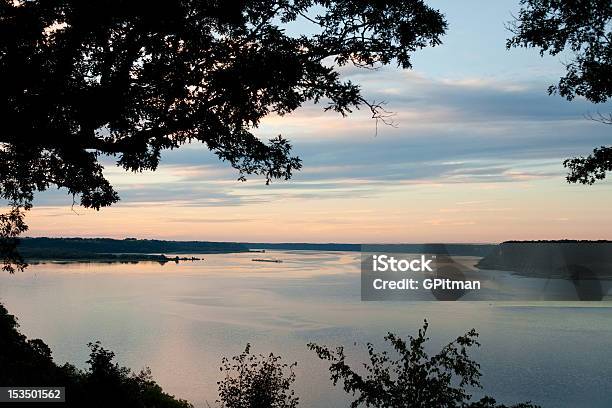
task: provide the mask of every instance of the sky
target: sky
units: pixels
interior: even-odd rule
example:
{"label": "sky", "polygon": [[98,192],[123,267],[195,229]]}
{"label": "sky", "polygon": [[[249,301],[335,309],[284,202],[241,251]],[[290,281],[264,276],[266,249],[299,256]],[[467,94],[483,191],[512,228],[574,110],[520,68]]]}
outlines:
{"label": "sky", "polygon": [[547,94],[547,87],[563,76],[565,56],[541,58],[537,50],[505,49],[505,41],[509,34],[504,25],[518,11],[518,1],[444,1],[427,2],[445,14],[450,26],[441,46],[418,51],[413,58],[414,69],[407,71],[390,66],[376,71],[342,67],[342,76],[361,85],[365,99],[387,102],[387,109],[394,112],[396,127],[377,125],[364,110],[344,118],[310,104],[285,117],[268,116],[254,133],[265,140],[280,134],[291,140],[295,152],[303,161],[303,169],[291,180],[266,186],[264,180],[256,177],[239,183],[236,172],[200,145],[191,145],[164,154],[158,171],[134,174],[110,165],[104,171],[122,197],[120,203],[97,212],[71,206],[72,198],[59,190],[40,194],[28,216],[29,236],[91,236],[258,242],[499,242],[512,239],[612,239],[612,183],[607,181],[591,186],[566,184],[563,158],[587,154],[596,146],[611,144],[610,127],[585,119],[585,114],[612,110],[610,105],[593,105],[579,98],[571,102]]}

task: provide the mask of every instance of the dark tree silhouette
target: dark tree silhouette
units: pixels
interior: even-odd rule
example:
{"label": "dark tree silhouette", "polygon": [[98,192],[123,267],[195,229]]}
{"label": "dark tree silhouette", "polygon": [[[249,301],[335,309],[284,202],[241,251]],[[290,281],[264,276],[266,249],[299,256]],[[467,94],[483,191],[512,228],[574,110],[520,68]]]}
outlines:
{"label": "dark tree silhouette", "polygon": [[[548,87],[549,94],[557,93],[569,100],[581,96],[595,103],[603,103],[612,97],[612,2],[608,0],[521,0],[521,10],[515,20],[509,24],[509,30],[515,35],[507,41],[507,48],[516,47],[532,47],[539,48],[541,54],[557,55],[565,50],[573,53],[573,59],[566,64],[566,75],[560,79],[559,84]],[[593,154],[586,157],[575,157],[564,161],[564,166],[569,169],[566,181],[574,183],[592,184],[596,181],[605,178],[607,172],[612,170],[612,146],[602,146],[593,150]],[[612,124],[612,116],[600,115],[592,118],[603,123]]]}
{"label": "dark tree silhouette", "polygon": [[[85,407],[100,408],[115,407],[138,408],[193,408],[192,404],[166,393],[162,389],[152,378],[151,372],[148,368],[136,373],[114,362],[114,353],[105,349],[98,343],[89,344],[91,350],[88,370],[83,371],[68,363],[60,366],[53,361],[50,348],[40,339],[28,339],[17,330],[19,326],[15,317],[9,314],[5,307],[0,303],[0,383],[4,386],[42,386],[53,387],[62,386],[66,388],[66,402],[61,406],[78,408]],[[9,406],[25,406],[28,404],[18,403]],[[41,403],[34,406],[45,406]]]}
{"label": "dark tree silhouette", "polygon": [[606,176],[607,172],[612,171],[612,147],[608,146],[601,146],[601,147],[593,149],[593,153],[587,157],[581,156],[564,160],[564,166],[570,170],[567,176],[568,183],[579,183],[591,185],[598,180],[603,180]]}
{"label": "dark tree silhouette", "polygon": [[299,400],[292,387],[295,380],[295,374],[293,370],[297,363],[287,364],[281,362],[281,358],[271,353],[267,356],[251,354],[249,343],[243,353],[230,359],[224,357],[220,369],[226,376],[218,383],[220,403],[223,408],[297,408]]}
{"label": "dark tree silhouette", "polygon": [[602,103],[612,96],[612,28],[609,23],[612,18],[612,5],[609,0],[521,0],[521,9],[515,21],[511,22],[508,28],[515,35],[507,41],[507,48],[519,46],[539,48],[541,54],[557,55],[565,50],[571,51],[575,57],[566,66],[566,74],[558,84],[549,87],[549,93],[557,93],[570,100],[577,96],[582,96],[595,103]]}
{"label": "dark tree silhouette", "polygon": [[[398,358],[393,359],[388,351],[376,352],[372,344],[368,343],[367,348],[370,362],[363,364],[363,374],[352,368],[346,361],[346,357],[343,346],[332,350],[325,346],[309,343],[308,347],[317,353],[318,357],[331,363],[329,370],[334,385],[341,381],[346,392],[356,397],[350,406],[356,408],[360,406],[382,408],[508,408],[504,405],[499,405],[492,397],[485,397],[475,402],[471,401],[470,388],[480,388],[480,365],[469,357],[468,352],[471,347],[480,345],[477,340],[478,333],[473,329],[458,338],[444,347],[435,355],[429,356],[425,350],[425,344],[429,339],[426,335],[428,327],[427,320],[416,337],[409,336],[408,342],[389,332],[385,338],[391,345]],[[528,402],[512,406],[516,408],[538,408]]]}
{"label": "dark tree silhouette", "polygon": [[[0,190],[0,195],[14,209],[2,222],[4,269],[11,271],[24,265],[17,263],[12,240],[24,230],[23,211],[30,209],[34,193],[53,187],[64,188],[84,206],[96,209],[113,204],[120,198],[102,173],[101,156],[116,156],[117,164],[130,171],[156,170],[162,151],[198,140],[238,171],[240,180],[251,174],[263,175],[267,181],[290,178],[301,166],[300,159],[291,155],[289,143],[279,135],[265,144],[251,132],[268,113],[287,114],[308,101],[325,102],[325,109],[345,114],[366,105],[377,120],[386,120],[381,104],[367,101],[361,96],[359,85],[341,79],[336,67],[350,63],[367,68],[396,62],[404,68],[411,68],[411,53],[423,47],[438,45],[447,27],[443,16],[420,0],[257,0],[253,1],[181,0],[161,2],[142,1],[0,0]],[[284,30],[288,24],[300,20],[313,33],[291,36]]]}

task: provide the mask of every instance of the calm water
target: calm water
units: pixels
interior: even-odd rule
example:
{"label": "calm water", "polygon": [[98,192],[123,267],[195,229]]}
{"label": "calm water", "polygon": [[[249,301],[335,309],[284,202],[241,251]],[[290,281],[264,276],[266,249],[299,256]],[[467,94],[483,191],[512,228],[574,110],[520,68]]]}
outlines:
{"label": "calm water", "polygon": [[[280,354],[289,362],[298,361],[296,388],[304,407],[345,407],[347,400],[343,393],[331,385],[325,364],[317,360],[305,345],[312,341],[330,345],[347,345],[350,353],[358,358],[363,357],[363,347],[353,348],[353,342],[381,344],[387,330],[403,335],[415,333],[425,317],[429,320],[432,351],[474,326],[481,335],[482,347],[472,355],[482,364],[484,390],[502,402],[534,401],[546,407],[612,407],[612,311],[605,303],[555,304],[548,303],[508,304],[481,302],[360,302],[359,253],[292,251],[269,251],[265,256],[284,260],[280,264],[252,262],[253,254],[203,255],[205,261],[163,265],[144,263],[130,265],[72,264],[33,265],[24,273],[11,276],[0,274],[0,301],[19,318],[22,332],[31,337],[40,337],[52,348],[56,362],[70,361],[83,367],[88,355],[87,343],[97,339],[116,353],[119,362],[135,369],[150,366],[156,379],[169,392],[191,401],[198,407],[214,401],[221,357],[238,354],[249,341],[255,352]],[[475,259],[463,258],[468,264]]]}

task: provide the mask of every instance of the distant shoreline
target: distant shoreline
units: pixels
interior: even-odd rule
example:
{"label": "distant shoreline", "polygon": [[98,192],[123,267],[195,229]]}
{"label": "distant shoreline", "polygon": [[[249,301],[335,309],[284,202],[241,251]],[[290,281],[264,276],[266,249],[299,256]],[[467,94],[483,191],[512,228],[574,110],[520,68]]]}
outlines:
{"label": "distant shoreline", "polygon": [[41,253],[35,254],[23,255],[26,262],[30,264],[35,264],[58,263],[62,264],[77,263],[128,263],[151,262],[163,264],[170,262],[200,261],[202,258],[192,257],[168,256],[162,254],[158,255],[152,254],[84,254],[62,255],[54,255]]}
{"label": "distant shoreline", "polygon": [[[50,262],[88,262],[111,263],[156,262],[163,264],[169,262],[190,261],[197,260],[192,257],[179,256],[183,254],[223,254],[257,252],[268,250],[300,250],[356,252],[362,251],[362,245],[351,243],[249,243],[231,242],[155,240],[128,238],[124,239],[98,238],[66,238],[26,237],[21,240],[18,249],[23,258],[31,264]],[[547,248],[552,244],[558,244],[565,248],[569,246],[592,244],[596,246],[612,244],[612,241],[560,240],[551,240],[547,241],[509,241],[499,244],[462,243],[380,244],[367,245],[366,251],[374,250],[381,251],[395,251],[407,253],[419,253],[442,254],[450,256],[473,256],[482,258],[480,268],[491,268],[496,265],[500,269],[507,269],[508,265],[500,265],[499,249],[511,247],[518,249],[522,253],[527,248]]]}
{"label": "distant shoreline", "polygon": [[139,262],[156,262],[163,264],[170,262],[189,261],[199,260],[193,257],[180,256],[180,254],[205,254],[250,252],[247,247],[238,243],[230,243],[195,241],[138,240],[131,238],[121,240],[105,238],[54,238],[41,237],[37,238],[22,238],[18,247],[19,254],[29,263],[62,262],[132,263]]}
{"label": "distant shoreline", "polygon": [[[128,238],[122,240],[107,238],[70,238],[26,237],[21,239],[18,249],[25,260],[31,263],[40,263],[57,261],[82,262],[157,262],[162,263],[194,260],[190,258],[169,255],[184,254],[210,254],[259,252],[263,250],[302,250],[358,252],[362,251],[362,244],[346,243],[249,243],[231,242],[155,240]],[[493,244],[388,244],[381,247],[391,247],[409,253],[434,253],[461,256],[485,256],[497,246]]]}

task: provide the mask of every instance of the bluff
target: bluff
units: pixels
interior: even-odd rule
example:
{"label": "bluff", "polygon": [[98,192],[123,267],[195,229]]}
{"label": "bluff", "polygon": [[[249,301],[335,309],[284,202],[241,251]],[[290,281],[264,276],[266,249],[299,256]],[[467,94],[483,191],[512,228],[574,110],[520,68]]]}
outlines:
{"label": "bluff", "polygon": [[512,271],[523,275],[547,277],[568,278],[612,278],[612,241],[577,241],[563,240],[561,241],[510,241],[501,243],[486,256],[479,261],[476,266],[480,269]]}

